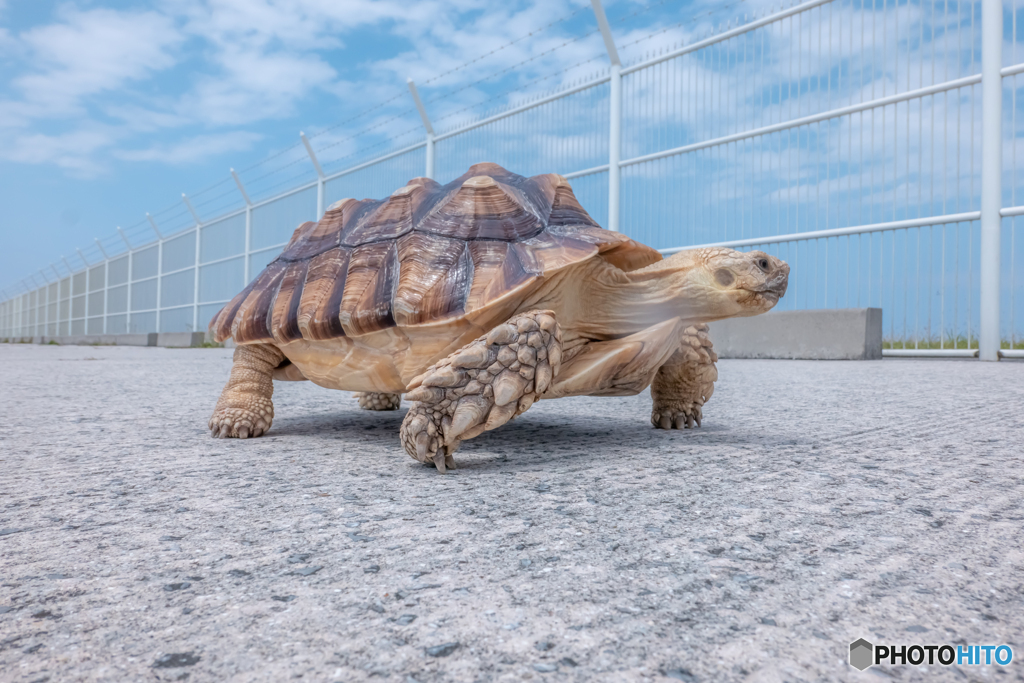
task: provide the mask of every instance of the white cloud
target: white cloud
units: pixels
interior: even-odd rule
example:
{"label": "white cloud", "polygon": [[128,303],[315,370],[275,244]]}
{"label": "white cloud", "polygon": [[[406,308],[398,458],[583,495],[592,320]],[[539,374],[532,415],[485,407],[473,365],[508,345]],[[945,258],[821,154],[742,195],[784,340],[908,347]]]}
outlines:
{"label": "white cloud", "polygon": [[155,71],[172,66],[175,61],[171,51],[182,39],[170,18],[153,12],[118,12],[106,9],[82,10],[64,9],[60,22],[32,29],[18,36],[18,40],[31,56],[31,63],[42,67],[14,78],[12,85],[22,93],[29,112],[36,118],[62,117],[81,113],[84,97],[120,89],[128,83],[146,78]]}
{"label": "white cloud", "polygon": [[33,164],[53,164],[68,171],[77,176],[91,176],[101,172],[101,165],[94,160],[95,153],[111,147],[115,138],[111,131],[97,127],[96,129],[82,129],[67,133],[55,135],[48,135],[36,133],[17,135],[7,144],[0,146],[0,158],[15,162]]}
{"label": "white cloud", "polygon": [[328,85],[337,73],[316,55],[300,55],[283,52],[265,53],[226,45],[217,59],[222,70],[216,75],[202,78],[194,91],[185,96],[179,110],[189,112],[203,123],[215,125],[236,125],[262,120],[283,117],[294,113],[296,104],[314,88]]}
{"label": "white cloud", "polygon": [[176,143],[155,145],[144,149],[118,150],[113,153],[115,157],[130,161],[152,161],[178,165],[193,163],[228,152],[244,151],[252,148],[253,144],[262,139],[263,135],[242,131],[236,131],[227,133],[198,135]]}

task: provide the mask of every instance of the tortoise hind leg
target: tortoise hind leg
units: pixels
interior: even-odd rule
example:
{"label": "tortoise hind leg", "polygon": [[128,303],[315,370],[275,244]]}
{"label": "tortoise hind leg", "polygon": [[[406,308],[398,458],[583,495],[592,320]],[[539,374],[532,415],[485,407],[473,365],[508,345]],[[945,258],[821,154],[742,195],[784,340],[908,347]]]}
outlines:
{"label": "tortoise hind leg", "polygon": [[399,409],[401,402],[401,394],[395,393],[369,392],[355,392],[353,395],[358,401],[360,408],[373,411],[393,411]]}
{"label": "tortoise hind leg", "polygon": [[456,467],[452,455],[463,441],[500,426],[527,410],[539,396],[547,390],[559,368],[561,356],[561,334],[552,311],[530,311],[515,316],[433,366],[425,374],[420,386],[405,396],[414,403],[402,423],[401,437],[404,448],[413,458],[428,464],[432,462],[440,472]]}
{"label": "tortoise hind leg", "polygon": [[274,414],[272,401],[274,372],[286,357],[276,346],[265,344],[244,344],[235,349],[231,374],[209,421],[210,434],[216,438],[236,437],[243,438],[260,436],[270,428]]}
{"label": "tortoise hind leg", "polygon": [[716,362],[717,358],[708,335],[708,326],[704,323],[685,328],[678,349],[658,371],[651,386],[653,405],[651,422],[658,429],[679,429],[700,426],[702,419],[702,407],[712,396],[717,375]]}

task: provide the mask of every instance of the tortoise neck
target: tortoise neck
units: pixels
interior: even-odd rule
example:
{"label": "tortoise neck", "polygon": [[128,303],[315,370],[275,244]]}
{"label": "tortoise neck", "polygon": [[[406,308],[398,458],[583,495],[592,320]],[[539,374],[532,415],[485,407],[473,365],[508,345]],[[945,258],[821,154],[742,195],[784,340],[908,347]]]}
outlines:
{"label": "tortoise neck", "polygon": [[570,312],[571,322],[585,336],[597,339],[608,339],[622,337],[687,313],[678,292],[661,278],[635,278],[600,259],[594,259],[590,277],[575,278],[578,289],[575,310]]}

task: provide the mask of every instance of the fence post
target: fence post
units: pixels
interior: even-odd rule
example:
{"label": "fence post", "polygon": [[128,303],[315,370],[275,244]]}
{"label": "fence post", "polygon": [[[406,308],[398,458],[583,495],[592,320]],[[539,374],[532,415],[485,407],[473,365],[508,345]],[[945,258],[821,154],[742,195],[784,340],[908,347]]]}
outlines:
{"label": "fence post", "polygon": [[251,276],[250,269],[251,235],[251,225],[252,209],[251,205],[247,205],[245,211],[245,234],[244,238],[245,242],[244,249],[244,275],[245,285],[249,284]]}
{"label": "fence post", "polygon": [[104,276],[103,299],[103,310],[102,333],[107,334],[107,294],[109,286],[109,257],[98,238],[94,238],[95,243],[104,257]]}
{"label": "fence post", "polygon": [[[131,245],[120,226],[117,226],[117,231],[126,245],[127,249],[127,269],[126,292],[125,321],[124,334],[131,334],[131,303],[132,281],[132,255],[133,251]],[[58,292],[58,301],[59,299],[59,290]]]}
{"label": "fence post", "polygon": [[198,318],[199,274],[198,266],[199,256],[199,242],[202,223],[196,211],[185,193],[182,193],[182,198],[195,221],[194,269],[194,280],[193,315],[192,332],[198,331]]}
{"label": "fence post", "polygon": [[48,332],[48,315],[49,293],[49,281],[47,280],[43,288],[43,292],[45,295],[45,304],[41,304],[37,299],[37,312],[41,306],[43,307],[42,321],[40,321],[38,311],[37,314],[37,331],[41,324],[43,331],[41,337],[45,337]]}
{"label": "fence post", "polygon": [[621,84],[621,63],[607,19],[600,0],[591,0],[592,7],[606,47],[611,64],[610,71],[610,119],[609,142],[608,229],[614,231],[620,231],[620,210],[621,110],[622,103]]}
{"label": "fence post", "polygon": [[[322,217],[324,213],[324,174],[312,147],[304,133],[300,130],[300,137],[313,164],[317,174],[317,220],[319,221]],[[236,182],[246,201],[247,206],[251,203],[243,188],[239,179],[232,168],[232,173],[235,177]]]}
{"label": "fence post", "polygon": [[426,131],[425,168],[425,177],[433,179],[435,174],[434,163],[434,139],[435,133],[424,106],[421,100],[414,82],[410,77],[407,81],[407,85],[414,100]]}
{"label": "fence post", "polygon": [[[88,327],[89,323],[89,304],[91,281],[91,271],[87,262],[85,272],[85,286],[84,307],[83,334],[88,335],[89,333]],[[79,249],[79,255],[81,255],[84,262],[84,257]]]}
{"label": "fence post", "polygon": [[1000,337],[1000,268],[1001,210],[1002,78],[1001,74],[1003,29],[1002,0],[982,0],[982,153],[980,219],[980,307],[979,358],[984,361],[999,361]]}
{"label": "fence post", "polygon": [[[245,203],[244,261],[243,266],[243,275],[246,286],[249,282],[250,277],[249,256],[251,237],[251,211],[252,203],[239,177],[232,167],[230,171],[242,196]],[[321,179],[318,183],[318,213],[322,213],[322,171],[303,133],[300,131],[300,136],[305,144],[319,176]]]}
{"label": "fence post", "polygon": [[149,213],[145,214],[158,238],[158,242],[157,246],[158,250],[157,286],[156,295],[156,313],[155,332],[159,333],[160,329],[161,315],[161,308],[162,266],[163,237],[159,230],[155,221]]}

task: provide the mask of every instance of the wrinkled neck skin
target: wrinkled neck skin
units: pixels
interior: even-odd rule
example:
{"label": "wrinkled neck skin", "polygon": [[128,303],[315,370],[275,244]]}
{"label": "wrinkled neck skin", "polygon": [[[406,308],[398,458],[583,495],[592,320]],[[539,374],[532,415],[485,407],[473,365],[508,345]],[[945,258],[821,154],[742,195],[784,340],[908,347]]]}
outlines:
{"label": "wrinkled neck skin", "polygon": [[750,315],[760,311],[747,312],[741,304],[716,292],[701,277],[694,277],[686,270],[651,267],[627,274],[599,258],[595,258],[581,265],[583,272],[565,273],[551,281],[546,289],[549,297],[565,297],[559,302],[545,301],[546,296],[536,302],[537,308],[549,307],[559,311],[561,327],[572,335],[601,340],[623,337],[676,317],[680,318],[684,324],[713,321],[740,315]]}

